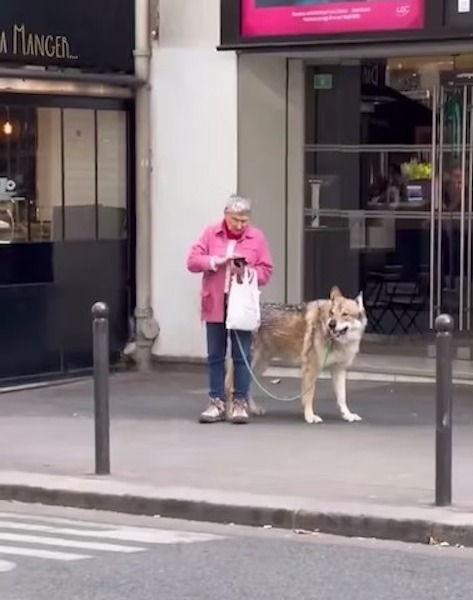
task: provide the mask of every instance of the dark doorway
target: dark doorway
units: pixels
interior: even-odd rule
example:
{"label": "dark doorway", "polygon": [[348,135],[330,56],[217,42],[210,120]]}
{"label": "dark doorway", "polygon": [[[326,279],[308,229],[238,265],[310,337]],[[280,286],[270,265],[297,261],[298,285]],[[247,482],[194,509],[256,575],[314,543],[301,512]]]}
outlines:
{"label": "dark doorway", "polygon": [[0,330],[0,380],[5,381],[66,375],[92,367],[90,306],[99,299],[108,302],[111,310],[110,330],[112,363],[116,363],[127,337],[127,324],[134,305],[134,187],[133,106],[130,101],[75,98],[23,96],[5,94],[0,96],[0,308],[2,319]]}

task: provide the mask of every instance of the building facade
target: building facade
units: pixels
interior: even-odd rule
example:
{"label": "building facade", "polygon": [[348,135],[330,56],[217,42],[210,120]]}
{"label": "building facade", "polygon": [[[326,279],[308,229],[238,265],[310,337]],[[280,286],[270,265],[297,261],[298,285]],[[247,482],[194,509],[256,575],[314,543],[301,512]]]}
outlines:
{"label": "building facade", "polygon": [[317,1],[313,0],[196,0],[191,5],[183,0],[161,0],[161,29],[153,60],[153,77],[158,84],[153,91],[155,171],[153,177],[153,305],[162,328],[153,350],[157,357],[199,358],[205,355],[204,339],[199,317],[199,281],[184,270],[187,250],[206,223],[220,218],[224,199],[233,192],[250,195],[255,201],[254,220],[268,234],[276,266],[274,281],[264,294],[269,301],[297,302],[324,296],[335,283],[348,295],[363,291],[370,322],[364,351],[411,358],[432,356],[434,319],[443,310],[454,316],[457,359],[470,362],[473,294],[473,97],[472,7],[468,1],[430,0]]}
{"label": "building facade", "polygon": [[83,0],[76,5],[59,0],[4,0],[0,17],[0,304],[2,314],[0,333],[0,381],[62,376],[92,367],[90,306],[99,299],[110,303],[112,363],[118,360],[128,335],[128,320],[134,308],[134,93],[134,3],[130,0],[107,0],[99,7],[91,0]]}

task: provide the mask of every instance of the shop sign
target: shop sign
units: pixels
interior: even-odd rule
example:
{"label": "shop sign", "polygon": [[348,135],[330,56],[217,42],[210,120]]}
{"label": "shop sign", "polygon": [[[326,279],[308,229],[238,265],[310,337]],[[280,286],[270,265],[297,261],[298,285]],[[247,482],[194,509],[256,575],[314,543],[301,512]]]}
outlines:
{"label": "shop sign", "polygon": [[75,3],[58,0],[2,0],[2,9],[0,13],[0,63],[10,63],[65,67],[73,67],[90,70],[114,72],[133,72],[134,26],[134,0],[81,0]]}
{"label": "shop sign", "polygon": [[257,37],[341,34],[368,32],[399,31],[420,29],[424,28],[424,0],[357,0],[340,1],[334,0],[241,0],[242,37]]}

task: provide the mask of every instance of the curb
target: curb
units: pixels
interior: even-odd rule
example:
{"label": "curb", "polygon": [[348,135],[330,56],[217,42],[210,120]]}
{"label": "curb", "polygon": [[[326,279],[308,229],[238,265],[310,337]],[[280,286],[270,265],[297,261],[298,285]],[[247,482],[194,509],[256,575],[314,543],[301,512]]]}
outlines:
{"label": "curb", "polygon": [[374,538],[412,543],[441,543],[445,545],[456,546],[473,547],[473,524],[458,524],[436,521],[424,518],[395,518],[366,514],[359,514],[337,511],[320,511],[233,504],[173,498],[159,498],[140,495],[116,494],[87,491],[77,491],[16,484],[0,484],[0,500],[97,510],[145,516],[156,516],[186,520],[246,526],[311,531],[348,537]]}

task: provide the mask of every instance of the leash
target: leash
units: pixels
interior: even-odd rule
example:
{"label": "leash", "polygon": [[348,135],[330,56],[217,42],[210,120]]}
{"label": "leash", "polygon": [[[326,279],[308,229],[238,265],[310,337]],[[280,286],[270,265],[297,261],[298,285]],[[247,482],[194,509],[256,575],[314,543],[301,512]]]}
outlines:
{"label": "leash", "polygon": [[[239,347],[240,353],[253,381],[260,390],[266,395],[272,399],[282,402],[292,402],[300,399],[307,393],[313,390],[315,387],[318,376],[317,375],[311,386],[298,395],[291,397],[282,397],[274,395],[259,382],[251,366],[245,353],[237,331],[233,330]],[[333,340],[328,340],[325,345],[325,350],[324,359],[322,365],[322,370],[325,368],[328,358],[333,346]]]}

